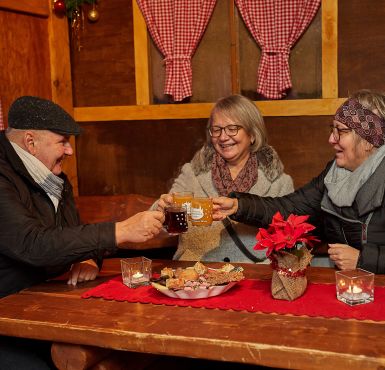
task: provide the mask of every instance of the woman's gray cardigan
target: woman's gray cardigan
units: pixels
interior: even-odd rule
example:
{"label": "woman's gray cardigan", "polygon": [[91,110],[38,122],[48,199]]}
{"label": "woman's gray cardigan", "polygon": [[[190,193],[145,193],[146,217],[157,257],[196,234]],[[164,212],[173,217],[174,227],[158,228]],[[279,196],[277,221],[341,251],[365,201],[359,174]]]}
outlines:
{"label": "woman's gray cardigan", "polygon": [[[225,228],[222,222],[213,222],[212,226],[206,227],[189,226],[188,232],[179,236],[179,241],[178,248],[173,259],[197,261],[197,260],[208,261],[252,262],[237,247]],[[256,184],[250,189],[250,193],[262,196],[269,196],[273,197],[285,195],[293,191],[293,182],[290,176],[283,172],[283,166],[275,151],[271,148],[267,162],[257,156],[259,164],[258,169],[258,178]],[[196,176],[191,163],[187,163],[182,167],[181,172],[174,182],[170,191],[170,193],[181,191],[193,191],[195,196],[219,197],[218,193],[213,183],[212,178],[211,171],[201,172]],[[254,251],[253,247],[256,243],[256,234],[258,229],[254,226],[250,226],[232,221],[233,227],[248,250],[261,259],[265,259],[265,251]]]}

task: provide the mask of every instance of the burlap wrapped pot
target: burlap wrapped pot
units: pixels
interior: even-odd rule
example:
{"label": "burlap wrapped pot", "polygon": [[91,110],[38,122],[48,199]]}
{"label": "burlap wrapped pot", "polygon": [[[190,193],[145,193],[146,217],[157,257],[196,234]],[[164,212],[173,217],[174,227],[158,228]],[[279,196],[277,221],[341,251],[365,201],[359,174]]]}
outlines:
{"label": "burlap wrapped pot", "polygon": [[312,259],[312,255],[306,247],[302,247],[301,250],[303,252],[300,258],[294,254],[282,251],[274,253],[271,257],[272,261],[271,265],[273,269],[271,291],[274,298],[285,300],[293,300],[301,296],[305,291],[307,286],[306,269]]}

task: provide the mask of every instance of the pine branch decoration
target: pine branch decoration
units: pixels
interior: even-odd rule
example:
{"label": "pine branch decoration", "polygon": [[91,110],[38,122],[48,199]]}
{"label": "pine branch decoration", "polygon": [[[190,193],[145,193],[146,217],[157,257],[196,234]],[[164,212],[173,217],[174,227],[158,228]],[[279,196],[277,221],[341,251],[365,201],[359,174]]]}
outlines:
{"label": "pine branch decoration", "polygon": [[91,5],[96,3],[96,0],[65,0],[66,12],[68,18],[72,19],[76,10],[80,7],[85,3],[87,4],[91,4]]}

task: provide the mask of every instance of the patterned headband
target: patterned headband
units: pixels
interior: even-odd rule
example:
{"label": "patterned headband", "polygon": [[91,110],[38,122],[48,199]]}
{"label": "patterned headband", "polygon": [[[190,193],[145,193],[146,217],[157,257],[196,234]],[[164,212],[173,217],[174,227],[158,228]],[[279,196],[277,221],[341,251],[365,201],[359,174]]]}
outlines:
{"label": "patterned headband", "polygon": [[359,103],[357,99],[348,99],[337,111],[335,115],[335,120],[344,124],[355,131],[360,136],[376,147],[380,147],[384,144],[385,124],[385,120],[381,118],[370,110],[365,108]]}

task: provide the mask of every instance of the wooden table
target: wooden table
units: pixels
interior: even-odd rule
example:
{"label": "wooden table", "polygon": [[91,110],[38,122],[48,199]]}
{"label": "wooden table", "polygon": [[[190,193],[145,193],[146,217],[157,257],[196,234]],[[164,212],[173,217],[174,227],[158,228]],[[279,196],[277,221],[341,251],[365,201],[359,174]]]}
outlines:
{"label": "wooden table", "polygon": [[[286,315],[240,312],[109,301],[98,299],[80,299],[83,292],[120,273],[120,264],[118,259],[105,260],[102,276],[93,282],[82,284],[74,288],[66,285],[64,281],[51,281],[7,297],[0,300],[0,334],[54,341],[57,353],[67,348],[63,343],[93,346],[119,350],[256,364],[282,368],[345,369],[377,369],[385,366],[385,323],[365,321],[301,317]],[[309,268],[308,275],[310,281],[334,283],[334,270],[321,268]],[[271,271],[269,265],[242,265],[245,269],[245,276],[251,278],[270,279]],[[184,262],[153,261],[153,271],[160,271],[161,266],[187,266]],[[376,285],[385,285],[385,276],[376,276]]]}

